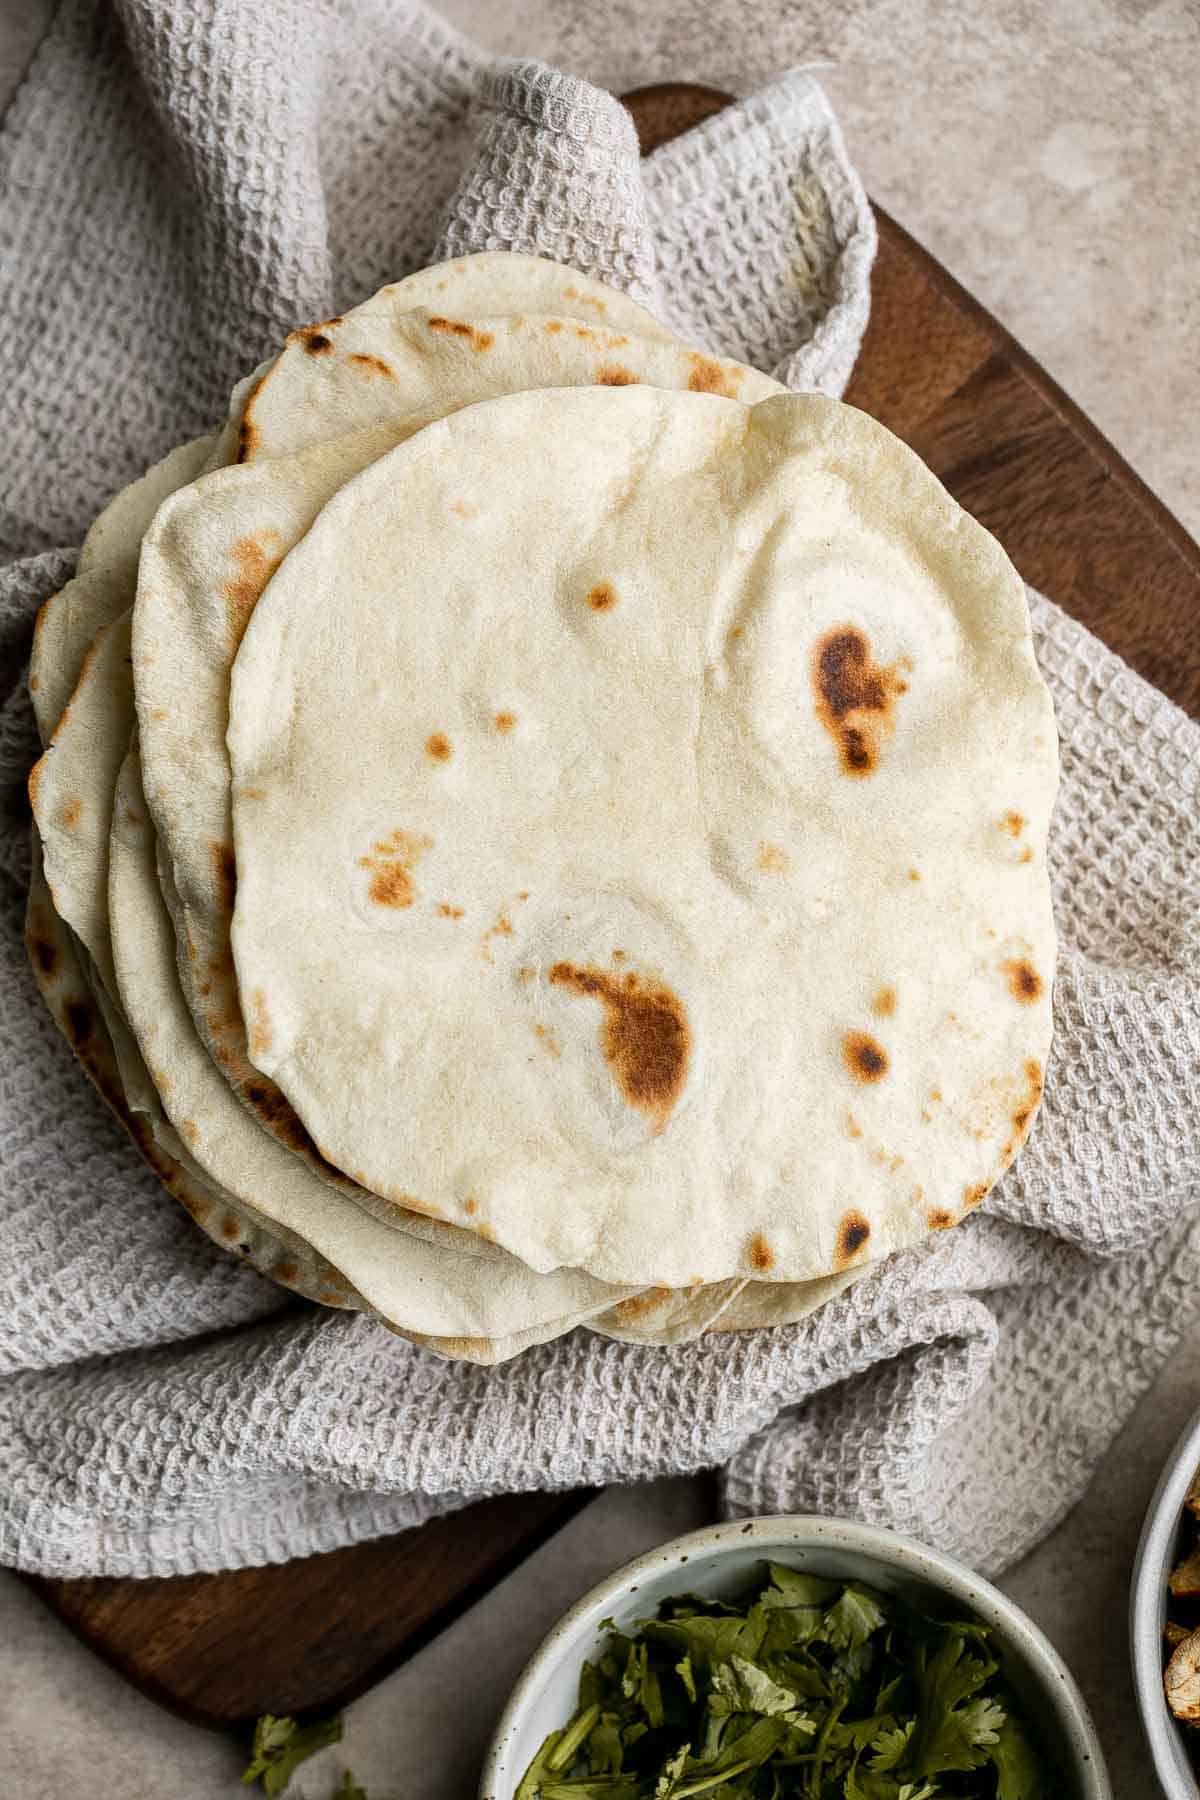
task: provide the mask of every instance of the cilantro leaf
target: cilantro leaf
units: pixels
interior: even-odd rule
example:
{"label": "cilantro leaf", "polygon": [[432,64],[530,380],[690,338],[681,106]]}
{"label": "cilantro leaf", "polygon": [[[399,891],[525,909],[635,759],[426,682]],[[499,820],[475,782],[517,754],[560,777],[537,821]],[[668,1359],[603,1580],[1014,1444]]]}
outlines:
{"label": "cilantro leaf", "polygon": [[947,1627],[933,1655],[918,1661],[917,1680],[919,1703],[912,1760],[915,1773],[926,1776],[948,1771],[969,1771],[987,1763],[989,1747],[995,1744],[1005,1713],[996,1701],[974,1697],[997,1670],[997,1664],[969,1653],[964,1636],[952,1627]]}
{"label": "cilantro leaf", "polygon": [[846,1585],[840,1596],[824,1615],[823,1624],[824,1637],[835,1647],[850,1650],[860,1648],[875,1631],[885,1623],[886,1614],[876,1595],[869,1589],[856,1583]]}
{"label": "cilantro leaf", "polygon": [[751,1660],[758,1660],[767,1625],[766,1615],[760,1606],[753,1606],[746,1615],[713,1617],[692,1615],[671,1619],[645,1622],[643,1629],[649,1641],[676,1647],[689,1654],[694,1670],[706,1672],[716,1663],[729,1661],[736,1654]]}
{"label": "cilantro leaf", "polygon": [[812,1723],[796,1711],[796,1696],[790,1689],[771,1679],[764,1669],[736,1655],[730,1662],[716,1665],[711,1674],[712,1695],[709,1702],[710,1708],[715,1713],[747,1712],[768,1716],[783,1715],[792,1723],[813,1729]]}
{"label": "cilantro leaf", "polygon": [[660,1727],[664,1721],[661,1686],[656,1672],[650,1664],[648,1645],[643,1643],[631,1648],[621,1686],[623,1696],[638,1701],[651,1727]]}
{"label": "cilantro leaf", "polygon": [[283,1793],[297,1767],[315,1753],[341,1740],[343,1727],[341,1715],[299,1726],[294,1718],[265,1714],[257,1720],[249,1763],[242,1775],[244,1785],[259,1779],[264,1793],[274,1796]]}
{"label": "cilantro leaf", "polygon": [[990,1747],[990,1758],[997,1772],[996,1800],[1050,1800],[1051,1791],[1033,1743],[1022,1722],[1010,1708],[1006,1708],[1003,1723],[999,1726],[995,1744]]}
{"label": "cilantro leaf", "polygon": [[895,1769],[904,1757],[913,1733],[915,1721],[910,1719],[907,1723],[882,1730],[871,1742],[872,1755],[869,1766],[873,1772],[885,1772]]}
{"label": "cilantro leaf", "polygon": [[841,1583],[789,1568],[778,1563],[767,1563],[770,1581],[761,1598],[760,1604],[767,1608],[788,1607],[818,1608],[823,1611],[837,1599],[841,1590]]}

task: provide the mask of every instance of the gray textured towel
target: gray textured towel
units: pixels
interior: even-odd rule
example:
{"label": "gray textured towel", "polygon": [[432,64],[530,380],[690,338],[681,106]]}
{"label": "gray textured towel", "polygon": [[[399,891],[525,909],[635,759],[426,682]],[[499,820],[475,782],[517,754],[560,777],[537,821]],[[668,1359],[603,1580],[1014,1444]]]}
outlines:
{"label": "gray textured towel", "polygon": [[36,746],[21,675],[34,607],[71,572],[74,543],[109,494],[172,444],[215,423],[230,385],[298,322],[326,316],[441,252],[510,247],[555,256],[638,292],[685,335],[803,385],[842,390],[865,322],[872,228],[825,101],[805,75],[790,76],[640,165],[628,117],[596,89],[533,65],[490,64],[431,16],[381,0],[66,0],[0,136],[0,438],[7,450],[0,542],[11,564],[0,578],[0,1407],[0,1558],[44,1573],[167,1573],[283,1559],[400,1527],[479,1494],[725,1465],[730,1508],[845,1511],[899,1525],[994,1570],[1031,1547],[1078,1497],[1107,1442],[1172,1348],[1200,1273],[1200,1231],[1185,1208],[1200,1194],[1200,730],[1043,598],[1031,596],[1039,654],[1058,706],[1065,766],[1052,857],[1062,948],[1047,1102],[1031,1145],[970,1223],[884,1265],[803,1325],[660,1351],[615,1345],[581,1331],[493,1370],[443,1363],[363,1319],[308,1310],[213,1248],[142,1168],[44,1016],[19,941],[29,828],[22,783]]}

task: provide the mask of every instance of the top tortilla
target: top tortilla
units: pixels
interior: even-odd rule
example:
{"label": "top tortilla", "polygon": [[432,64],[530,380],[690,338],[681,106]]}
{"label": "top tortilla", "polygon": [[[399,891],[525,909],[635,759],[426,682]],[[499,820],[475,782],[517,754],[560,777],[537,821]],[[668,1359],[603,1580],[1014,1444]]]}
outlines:
{"label": "top tortilla", "polygon": [[238,878],[233,943],[251,1061],[281,1086],[324,1156],[378,1195],[487,1232],[537,1270],[575,1266],[613,1284],[818,1279],[964,1217],[1016,1154],[1038,1105],[1049,1042],[1054,939],[1044,850],[1058,767],[1052,705],[1033,656],[1023,588],[1007,557],[902,444],[860,412],[813,395],[739,402],[637,388],[524,394],[460,411],[374,463],[331,500],[258,600],[233,669],[229,731]]}

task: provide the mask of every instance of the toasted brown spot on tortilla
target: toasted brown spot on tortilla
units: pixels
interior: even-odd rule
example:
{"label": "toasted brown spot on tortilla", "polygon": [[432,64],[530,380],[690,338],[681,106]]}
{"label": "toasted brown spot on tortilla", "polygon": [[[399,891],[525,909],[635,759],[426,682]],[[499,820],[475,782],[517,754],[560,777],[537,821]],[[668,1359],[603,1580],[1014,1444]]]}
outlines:
{"label": "toasted brown spot on tortilla", "polygon": [[515,713],[508,711],[501,711],[494,716],[494,723],[497,730],[502,733],[508,733],[513,729],[517,721]]}
{"label": "toasted brown spot on tortilla", "polygon": [[165,1095],[170,1092],[172,1084],[170,1078],[164,1069],[156,1067],[150,1070],[151,1076],[155,1086],[161,1094]]}
{"label": "toasted brown spot on tortilla", "polygon": [[1014,998],[1025,1005],[1037,1000],[1042,994],[1044,985],[1040,976],[1027,959],[1011,959],[1001,966],[1008,978],[1010,990]]}
{"label": "toasted brown spot on tortilla", "polygon": [[396,908],[411,906],[415,895],[411,872],[434,840],[425,835],[399,830],[374,843],[370,853],[358,859],[358,865],[373,872],[368,894],[375,904]]}
{"label": "toasted brown spot on tortilla", "polygon": [[239,426],[237,463],[242,464],[251,460],[259,442],[260,433],[249,415],[249,402]]}
{"label": "toasted brown spot on tortilla", "polygon": [[602,582],[597,584],[588,592],[587,603],[594,611],[603,612],[611,610],[617,603],[617,595],[615,590],[609,582]]}
{"label": "toasted brown spot on tortilla", "polygon": [[1024,1066],[1028,1091],[1012,1114],[1012,1123],[1018,1143],[1023,1141],[1028,1132],[1034,1113],[1042,1097],[1043,1085],[1041,1066],[1035,1059],[1029,1059]]}
{"label": "toasted brown spot on tortilla", "polygon": [[762,1234],[758,1233],[751,1239],[748,1249],[748,1259],[752,1267],[761,1272],[769,1271],[775,1264],[775,1255],[770,1245]]}
{"label": "toasted brown spot on tortilla", "polygon": [[437,914],[442,918],[459,919],[464,916],[464,908],[456,907],[447,902],[441,902],[437,908]]}
{"label": "toasted brown spot on tortilla", "polygon": [[253,1055],[261,1054],[270,1048],[273,1035],[268,1006],[264,990],[260,987],[253,990],[251,998],[252,1024],[250,1038],[250,1048]]}
{"label": "toasted brown spot on tortilla", "polygon": [[490,946],[491,939],[495,937],[508,937],[513,935],[513,927],[503,906],[499,912],[495,923],[482,935],[481,944],[486,960],[492,961]]}
{"label": "toasted brown spot on tortilla", "polygon": [[951,1228],[956,1222],[955,1215],[944,1209],[936,1208],[929,1211],[926,1216],[927,1227],[931,1230],[941,1230]]}
{"label": "toasted brown spot on tortilla", "polygon": [[563,288],[563,297],[569,300],[573,300],[578,298],[578,291],[573,284]]}
{"label": "toasted brown spot on tortilla", "polygon": [[213,839],[210,843],[210,857],[223,916],[230,918],[233,914],[236,892],[236,863],[233,845]]}
{"label": "toasted brown spot on tortilla", "polygon": [[725,369],[719,362],[698,352],[688,352],[688,359],[692,365],[688,383],[689,390],[716,394],[736,399],[745,372],[738,369]]}
{"label": "toasted brown spot on tortilla", "polygon": [[45,755],[31,769],[27,782],[27,791],[31,806],[36,810],[37,802],[37,796],[45,764]]}
{"label": "toasted brown spot on tortilla", "polygon": [[921,880],[920,872],[917,869],[913,868],[908,871],[908,879],[912,882],[917,882]]}
{"label": "toasted brown spot on tortilla", "polygon": [[445,335],[451,335],[469,342],[472,349],[477,352],[482,352],[491,348],[494,342],[494,335],[490,332],[481,330],[466,322],[450,320],[439,316],[431,316],[428,321],[429,329]]}
{"label": "toasted brown spot on tortilla", "polygon": [[1018,837],[1024,829],[1026,822],[1022,815],[1013,810],[1008,810],[999,821],[999,828],[1014,838]]}
{"label": "toasted brown spot on tortilla", "polygon": [[495,1348],[493,1341],[485,1338],[455,1337],[430,1337],[425,1342],[437,1345],[442,1355],[455,1360],[489,1364],[494,1360]]}
{"label": "toasted brown spot on tortilla", "polygon": [[457,515],[465,519],[473,519],[476,515],[476,510],[460,499],[450,503],[450,510]]}
{"label": "toasted brown spot on tortilla", "polygon": [[240,1227],[236,1218],[231,1214],[227,1214],[221,1219],[220,1230],[222,1236],[229,1241],[236,1241],[240,1235]]}
{"label": "toasted brown spot on tortilla", "polygon": [[30,675],[29,686],[31,692],[37,692],[40,685],[39,676],[35,673]]}
{"label": "toasted brown spot on tortilla", "polygon": [[878,990],[871,1003],[872,1011],[878,1016],[890,1016],[895,1013],[897,1005],[897,995],[894,987],[886,986]]}
{"label": "toasted brown spot on tortilla", "polygon": [[617,1304],[614,1310],[619,1320],[625,1324],[629,1324],[657,1310],[672,1298],[672,1289],[666,1286],[657,1286],[642,1293],[631,1296]]}
{"label": "toasted brown spot on tortilla", "polygon": [[778,873],[785,872],[790,866],[790,859],[786,850],[763,840],[759,845],[756,861],[758,869],[763,872]]}
{"label": "toasted brown spot on tortilla", "polygon": [[199,1129],[195,1121],[191,1119],[185,1119],[181,1125],[181,1131],[186,1140],[193,1145],[197,1143],[199,1138]]}
{"label": "toasted brown spot on tortilla", "polygon": [[126,822],[133,827],[142,827],[146,822],[145,815],[140,809],[126,802],[123,809]]}
{"label": "toasted brown spot on tortilla", "polygon": [[861,1139],[863,1135],[862,1128],[852,1113],[847,1113],[846,1118],[846,1127],[848,1135],[853,1139]]}
{"label": "toasted brown spot on tortilla", "polygon": [[633,372],[623,365],[617,364],[604,364],[597,372],[595,379],[596,385],[606,385],[615,387],[638,384],[639,379]]}
{"label": "toasted brown spot on tortilla", "polygon": [[239,645],[251,615],[268,582],[281,562],[281,541],[277,533],[265,530],[259,537],[248,535],[234,543],[229,552],[237,570],[224,584],[223,591],[226,602],[231,645],[235,648]]}
{"label": "toasted brown spot on tortilla", "polygon": [[87,1044],[93,1035],[95,1023],[91,1005],[87,1000],[77,998],[67,1001],[63,1010],[63,1017],[67,1036],[72,1045],[78,1049]]}
{"label": "toasted brown spot on tortilla", "polygon": [[535,1036],[542,1042],[549,1053],[557,1057],[561,1055],[561,1050],[553,1031],[543,1023],[537,1023],[534,1027]]}
{"label": "toasted brown spot on tortilla", "polygon": [[546,327],[546,331],[551,334],[557,334],[563,330],[563,325],[562,321],[554,319],[547,322]]}
{"label": "toasted brown spot on tortilla", "polygon": [[517,971],[518,980],[526,985],[534,979],[534,971],[532,967],[524,966]]}
{"label": "toasted brown spot on tortilla", "polygon": [[368,353],[354,352],[349,356],[349,361],[369,374],[394,380],[394,372],[390,365],[383,358]]}
{"label": "toasted brown spot on tortilla", "polygon": [[622,962],[626,960],[627,954],[623,949],[617,948],[611,952],[612,959],[618,962]]}
{"label": "toasted brown spot on tortilla", "polygon": [[467,1196],[463,1202],[464,1211],[469,1215],[473,1215],[477,1213],[478,1209],[478,1202],[476,1198],[472,1196]]}
{"label": "toasted brown spot on tortilla", "polygon": [[871,1228],[869,1222],[861,1212],[852,1209],[843,1216],[839,1224],[834,1254],[834,1269],[839,1270],[845,1268],[859,1255],[869,1240]]}
{"label": "toasted brown spot on tortilla", "polygon": [[434,732],[427,740],[425,746],[426,753],[434,760],[444,762],[449,760],[453,753],[453,748],[449,739],[444,733]]}
{"label": "toasted brown spot on tortilla", "polygon": [[844,1059],[851,1074],[858,1080],[869,1083],[877,1082],[886,1075],[889,1065],[889,1059],[883,1047],[869,1034],[855,1031],[844,1035],[842,1047]]}
{"label": "toasted brown spot on tortilla", "polygon": [[964,1204],[969,1208],[975,1208],[984,1199],[990,1190],[991,1182],[984,1181],[964,1188]]}
{"label": "toasted brown spot on tortilla", "polygon": [[260,1079],[246,1084],[242,1090],[247,1103],[274,1135],[307,1158],[322,1160],[315,1142],[282,1093],[273,1083]]}
{"label": "toasted brown spot on tortilla", "polygon": [[550,970],[549,981],[578,995],[598,1000],[605,1011],[600,1035],[601,1050],[620,1091],[631,1106],[647,1115],[655,1134],[664,1128],[685,1085],[692,1047],[691,1032],[683,1002],[664,984],[646,979],[631,971],[619,976],[608,971],[558,961]]}
{"label": "toasted brown spot on tortilla", "polygon": [[1031,862],[1034,858],[1034,851],[1032,846],[1027,845],[1024,849],[1019,859],[1020,863],[1025,864]]}
{"label": "toasted brown spot on tortilla", "polygon": [[341,316],[336,316],[317,325],[301,329],[289,337],[288,343],[297,342],[311,355],[324,355],[334,350],[333,342],[327,334],[328,329],[335,327],[344,322]]}
{"label": "toasted brown spot on tortilla", "polygon": [[300,1270],[298,1262],[292,1258],[285,1258],[273,1266],[273,1273],[282,1283],[289,1284],[299,1279]]}
{"label": "toasted brown spot on tortilla", "polygon": [[27,947],[28,953],[37,970],[47,978],[52,978],[58,968],[60,957],[59,948],[49,939],[32,932],[27,936]]}
{"label": "toasted brown spot on tortilla", "polygon": [[478,1236],[488,1242],[496,1242],[496,1235],[494,1229],[489,1225],[485,1223],[481,1223],[474,1228]]}
{"label": "toasted brown spot on tortilla", "polygon": [[320,1303],[331,1308],[345,1308],[347,1304],[347,1295],[331,1288],[320,1288],[317,1294],[317,1298]]}
{"label": "toasted brown spot on tortilla", "polygon": [[596,333],[591,328],[581,325],[577,325],[573,327],[575,337],[584,341],[595,341],[596,337]]}
{"label": "toasted brown spot on tortilla", "polygon": [[882,740],[894,727],[894,700],[901,687],[894,668],[873,663],[868,637],[857,627],[848,625],[834,629],[818,640],[812,656],[812,678],[819,718],[838,746],[843,772],[854,777],[870,776],[878,766]]}
{"label": "toasted brown spot on tortilla", "polygon": [[[433,1203],[424,1201],[406,1192],[398,1196],[398,1204],[404,1209],[417,1214],[438,1219],[444,1219],[446,1215],[442,1209]],[[360,1185],[367,1184],[360,1180]]]}

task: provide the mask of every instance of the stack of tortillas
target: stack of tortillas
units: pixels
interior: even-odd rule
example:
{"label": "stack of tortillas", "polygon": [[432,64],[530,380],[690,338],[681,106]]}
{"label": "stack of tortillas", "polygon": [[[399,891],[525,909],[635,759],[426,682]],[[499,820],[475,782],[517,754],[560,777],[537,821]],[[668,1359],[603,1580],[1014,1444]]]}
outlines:
{"label": "stack of tortillas", "polygon": [[114,501],[89,533],[75,578],[42,609],[30,677],[45,752],[29,782],[38,835],[28,924],[32,962],[55,1018],[163,1181],[216,1241],[318,1302],[365,1310],[444,1354],[490,1363],[579,1325],[647,1344],[798,1319],[876,1259],[964,1218],[1018,1152],[1039,1104],[1050,1037],[1054,939],[1044,850],[1058,767],[1053,708],[1035,664],[1022,585],[1003,553],[908,450],[862,413],[685,346],[625,295],[539,259],[489,253],[422,272],[340,318],[300,331],[239,389],[219,436],[180,448]]}

